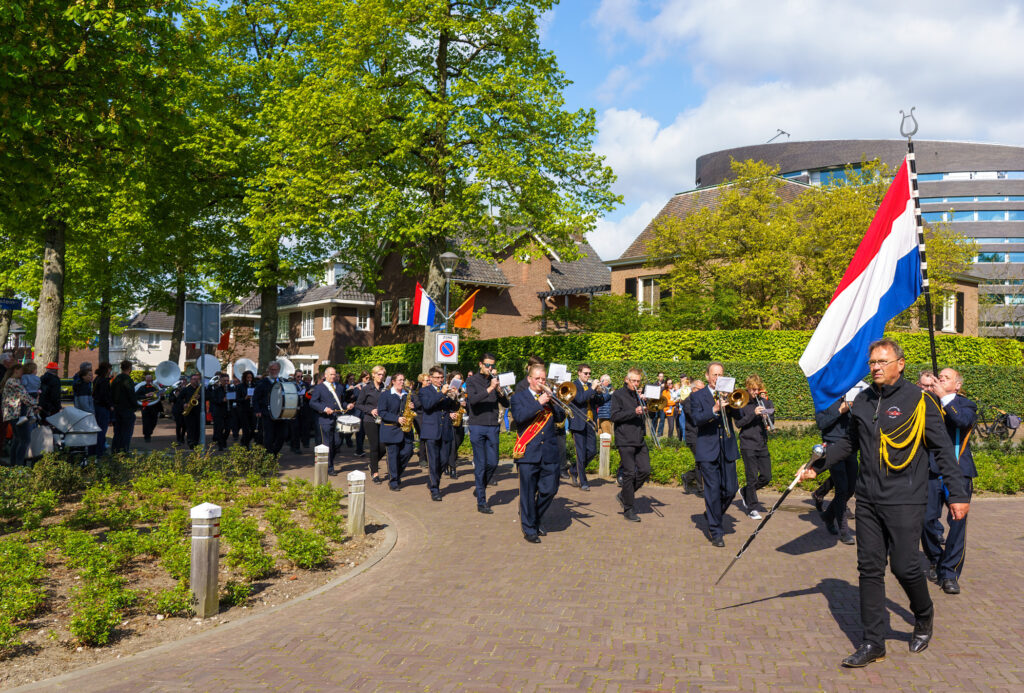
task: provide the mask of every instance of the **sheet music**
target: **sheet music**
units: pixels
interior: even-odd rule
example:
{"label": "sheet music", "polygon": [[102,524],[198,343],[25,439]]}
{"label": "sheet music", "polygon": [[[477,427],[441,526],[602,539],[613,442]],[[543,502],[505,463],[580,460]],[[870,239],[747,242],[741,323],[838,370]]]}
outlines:
{"label": "sheet music", "polygon": [[504,387],[514,387],[516,383],[515,373],[510,372],[499,374],[499,386]]}
{"label": "sheet music", "polygon": [[649,400],[656,400],[660,399],[661,395],[661,387],[658,385],[646,385],[644,389],[644,397]]}
{"label": "sheet music", "polygon": [[560,383],[569,379],[567,370],[565,364],[551,363],[549,367],[548,377],[553,380]]}
{"label": "sheet music", "polygon": [[715,392],[730,393],[735,390],[735,386],[736,378],[734,377],[719,376],[716,382]]}

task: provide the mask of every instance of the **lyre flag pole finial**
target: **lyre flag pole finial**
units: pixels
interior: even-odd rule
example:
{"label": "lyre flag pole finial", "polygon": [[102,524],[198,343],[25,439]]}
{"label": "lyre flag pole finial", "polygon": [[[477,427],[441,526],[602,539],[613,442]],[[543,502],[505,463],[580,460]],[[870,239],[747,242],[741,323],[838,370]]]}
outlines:
{"label": "lyre flag pole finial", "polygon": [[914,209],[914,216],[918,237],[922,282],[921,287],[924,295],[929,335],[931,357],[933,372],[938,373],[934,325],[926,256],[926,249],[920,205],[920,199],[914,145],[912,137],[918,131],[918,124],[914,114],[915,107],[911,107],[909,114],[901,110],[900,134],[907,138],[909,178]]}

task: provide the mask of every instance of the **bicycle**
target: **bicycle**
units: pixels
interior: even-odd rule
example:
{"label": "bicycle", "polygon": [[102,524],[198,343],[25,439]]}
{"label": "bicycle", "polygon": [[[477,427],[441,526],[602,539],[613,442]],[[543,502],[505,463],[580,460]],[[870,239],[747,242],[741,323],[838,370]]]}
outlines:
{"label": "bicycle", "polygon": [[998,408],[993,407],[996,414],[989,422],[988,415],[988,407],[980,402],[977,410],[978,418],[976,430],[983,439],[991,435],[1000,440],[1007,440],[1013,436],[1021,421],[1019,416],[1010,413]]}

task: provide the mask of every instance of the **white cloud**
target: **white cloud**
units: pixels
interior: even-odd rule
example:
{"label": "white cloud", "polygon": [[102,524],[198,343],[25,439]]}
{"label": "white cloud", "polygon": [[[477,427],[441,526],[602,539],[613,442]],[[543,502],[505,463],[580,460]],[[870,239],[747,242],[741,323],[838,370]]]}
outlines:
{"label": "white cloud", "polygon": [[916,138],[1024,143],[1024,93],[1015,87],[1024,81],[1024,54],[1017,48],[1024,36],[1024,14],[1017,5],[983,4],[967,7],[956,2],[903,3],[895,5],[874,0],[858,3],[752,3],[735,0],[707,3],[666,0],[642,17],[643,6],[633,0],[604,0],[591,18],[601,38],[613,45],[633,44],[631,65],[623,63],[608,76],[599,94],[616,93],[626,75],[640,81],[648,70],[682,59],[705,90],[699,105],[678,113],[671,122],[662,122],[636,109],[611,108],[600,114],[597,149],[619,176],[616,190],[626,198],[621,220],[600,223],[593,242],[605,259],[617,257],[674,192],[693,188],[696,157],[707,152],[765,142],[780,128],[792,134],[792,141],[824,139],[899,138],[900,111],[915,105],[920,128]]}
{"label": "white cloud", "polygon": [[597,88],[596,93],[598,99],[603,102],[608,103],[638,90],[646,80],[629,67],[621,65],[614,68],[607,76],[602,84]]}

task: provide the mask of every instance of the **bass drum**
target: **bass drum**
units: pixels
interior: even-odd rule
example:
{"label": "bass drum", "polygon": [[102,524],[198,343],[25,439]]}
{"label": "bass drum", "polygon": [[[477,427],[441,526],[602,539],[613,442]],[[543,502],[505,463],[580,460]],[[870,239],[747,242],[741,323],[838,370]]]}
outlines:
{"label": "bass drum", "polygon": [[295,418],[299,409],[300,397],[296,383],[288,381],[278,381],[273,386],[270,395],[269,407],[272,418],[276,420],[290,420]]}

